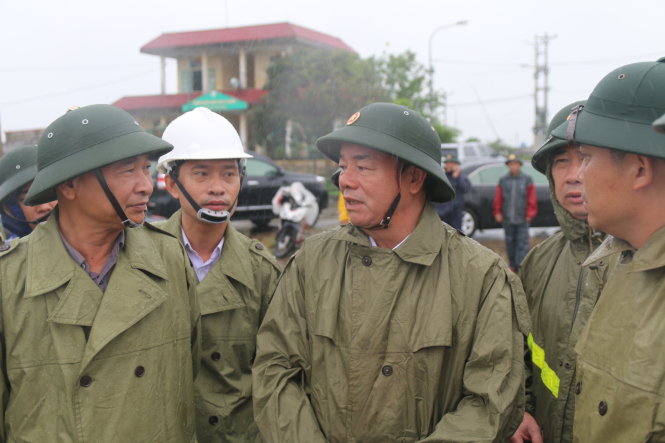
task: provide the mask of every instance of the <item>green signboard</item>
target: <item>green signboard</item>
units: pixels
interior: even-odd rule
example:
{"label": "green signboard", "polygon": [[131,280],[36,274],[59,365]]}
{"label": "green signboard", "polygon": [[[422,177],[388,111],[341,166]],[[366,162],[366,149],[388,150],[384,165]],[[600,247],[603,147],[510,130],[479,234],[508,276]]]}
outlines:
{"label": "green signboard", "polygon": [[214,90],[209,93],[198,97],[182,106],[182,111],[185,112],[189,111],[197,107],[205,107],[213,111],[239,111],[248,109],[248,104],[246,102],[231,96],[226,95],[220,92]]}

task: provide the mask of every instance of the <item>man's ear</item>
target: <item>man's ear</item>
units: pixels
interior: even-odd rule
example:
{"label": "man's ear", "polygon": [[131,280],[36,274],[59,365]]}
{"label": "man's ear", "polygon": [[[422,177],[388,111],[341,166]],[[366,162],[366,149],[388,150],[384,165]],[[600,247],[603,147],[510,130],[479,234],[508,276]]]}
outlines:
{"label": "man's ear", "polygon": [[78,177],[74,178],[66,181],[56,186],[56,194],[67,200],[74,200],[76,197],[78,188],[77,181]]}
{"label": "man's ear", "polygon": [[427,177],[427,173],[423,170],[415,166],[410,166],[406,171],[406,177],[410,192],[415,193],[419,192],[424,186],[425,181]]}
{"label": "man's ear", "polygon": [[165,187],[167,191],[173,198],[178,199],[179,199],[180,194],[180,190],[173,179],[169,174],[165,174]]}
{"label": "man's ear", "polygon": [[633,189],[636,190],[642,189],[647,186],[651,185],[654,181],[655,168],[654,159],[643,155],[634,155],[633,167],[634,171],[633,178],[634,182]]}

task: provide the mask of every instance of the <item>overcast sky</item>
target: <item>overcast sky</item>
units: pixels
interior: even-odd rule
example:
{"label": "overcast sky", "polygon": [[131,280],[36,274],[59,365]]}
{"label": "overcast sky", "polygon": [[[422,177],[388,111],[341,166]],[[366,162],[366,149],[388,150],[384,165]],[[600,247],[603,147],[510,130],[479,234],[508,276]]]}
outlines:
{"label": "overcast sky", "polygon": [[[123,96],[160,93],[159,57],[139,53],[139,48],[162,33],[282,22],[286,21],[339,37],[364,57],[413,50],[423,64],[428,64],[430,36],[436,87],[448,93],[448,123],[462,130],[462,138],[475,137],[489,141],[499,138],[514,145],[533,143],[534,36],[548,34],[554,37],[549,46],[550,74],[549,117],[568,103],[587,97],[597,82],[612,69],[628,63],[665,57],[665,0],[634,0],[623,2],[604,0],[551,1],[487,0],[444,1],[428,0],[333,1],[299,0],[118,0],[101,2],[77,0],[0,0],[0,124],[3,131],[44,127],[71,106],[113,102]],[[167,93],[176,92],[175,61],[168,60]],[[463,20],[469,24],[447,28],[432,34],[436,28]]]}

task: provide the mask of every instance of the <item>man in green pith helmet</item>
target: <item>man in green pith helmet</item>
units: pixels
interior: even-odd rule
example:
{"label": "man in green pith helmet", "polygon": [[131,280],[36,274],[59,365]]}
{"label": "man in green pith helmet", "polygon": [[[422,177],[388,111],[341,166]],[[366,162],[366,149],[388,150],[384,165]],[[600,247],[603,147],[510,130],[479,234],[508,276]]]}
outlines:
{"label": "man in green pith helmet", "polygon": [[530,355],[528,366],[531,385],[527,387],[527,407],[522,425],[511,441],[516,442],[530,441],[536,443],[571,442],[573,429],[575,369],[575,345],[580,332],[586,323],[607,278],[611,260],[599,260],[592,269],[580,266],[600,244],[605,235],[595,231],[587,224],[587,214],[582,197],[582,184],[577,176],[582,162],[578,144],[551,136],[551,132],[566,121],[567,117],[586,101],[579,101],[563,107],[553,118],[548,128],[548,139],[532,158],[533,167],[548,177],[551,199],[561,230],[532,249],[521,264],[520,274],[531,312],[532,332],[527,339]]}
{"label": "man in green pith helmet", "polygon": [[613,254],[620,254],[619,263],[608,280],[576,345],[577,369],[575,388],[574,442],[665,442],[665,322],[665,204],[665,136],[653,130],[652,123],[665,112],[665,57],[656,62],[633,63],[616,69],[605,76],[595,87],[583,109],[573,113],[568,121],[554,130],[553,135],[579,144],[583,162],[579,176],[583,186],[583,199],[590,226],[611,235],[584,263],[590,270],[600,260],[605,260]]}
{"label": "man in green pith helmet", "polygon": [[12,242],[0,256],[0,320],[2,419],[0,434],[1,441],[83,441],[108,442],[129,441],[196,442],[194,414],[193,383],[198,364],[200,315],[194,288],[196,280],[177,238],[143,223],[152,186],[149,158],[171,150],[173,146],[143,131],[129,113],[105,104],[71,109],[48,126],[38,143],[38,172],[24,201],[33,206],[58,199],[58,205],[47,221],[37,226],[31,235]]}
{"label": "man in green pith helmet", "polygon": [[286,266],[257,338],[257,355],[253,370],[255,418],[265,440],[275,442],[361,441],[366,442],[409,441],[503,441],[513,434],[523,415],[523,334],[528,332],[529,322],[525,298],[517,276],[510,272],[500,257],[440,221],[430,202],[449,201],[455,194],[442,169],[440,142],[430,123],[409,108],[393,104],[374,103],[351,116],[345,126],[317,140],[317,148],[340,165],[339,185],[350,217],[350,224],[308,239]]}
{"label": "man in green pith helmet", "polygon": [[197,435],[199,442],[260,442],[260,435],[253,418],[251,368],[256,350],[256,335],[277,282],[279,269],[274,259],[262,244],[243,235],[230,224],[230,219],[236,205],[244,172],[245,159],[252,157],[245,152],[240,138],[234,127],[223,117],[206,108],[199,107],[178,117],[165,128],[163,139],[173,144],[174,149],[159,158],[158,169],[166,174],[166,186],[170,194],[179,200],[181,208],[168,221],[155,224],[180,239],[199,279],[197,290],[202,312],[202,366],[196,381]]}
{"label": "man in green pith helmet", "polygon": [[37,145],[30,145],[17,148],[0,157],[0,243],[28,235],[36,226],[40,222],[46,218],[55,205],[55,201],[33,206],[26,205],[24,200],[28,190],[37,172]]}

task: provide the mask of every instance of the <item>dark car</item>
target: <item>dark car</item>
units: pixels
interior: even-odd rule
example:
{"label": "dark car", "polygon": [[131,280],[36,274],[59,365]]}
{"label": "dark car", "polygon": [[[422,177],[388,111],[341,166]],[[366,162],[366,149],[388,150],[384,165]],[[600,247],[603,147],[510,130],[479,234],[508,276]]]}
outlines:
{"label": "dark car", "polygon": [[[461,229],[467,236],[471,236],[478,230],[500,228],[500,224],[496,222],[492,213],[492,208],[495,191],[500,178],[507,173],[508,169],[503,162],[484,162],[462,165],[462,172],[467,175],[472,185],[472,189],[465,195],[465,205]],[[538,213],[529,226],[540,227],[559,226],[554,214],[550,195],[548,182],[545,176],[536,170],[528,163],[524,163],[520,171],[531,176],[536,188],[538,208]]]}
{"label": "dark car", "polygon": [[[247,152],[254,157],[246,159],[246,176],[239,195],[237,208],[233,218],[237,220],[246,219],[250,220],[257,226],[267,225],[275,216],[272,211],[272,199],[279,187],[299,181],[316,196],[320,211],[328,207],[328,194],[324,177],[312,174],[290,172],[283,169],[266,156],[251,151]],[[153,218],[168,217],[180,207],[177,200],[172,198],[164,188],[163,175],[155,174],[155,188],[149,203],[149,213]]]}

